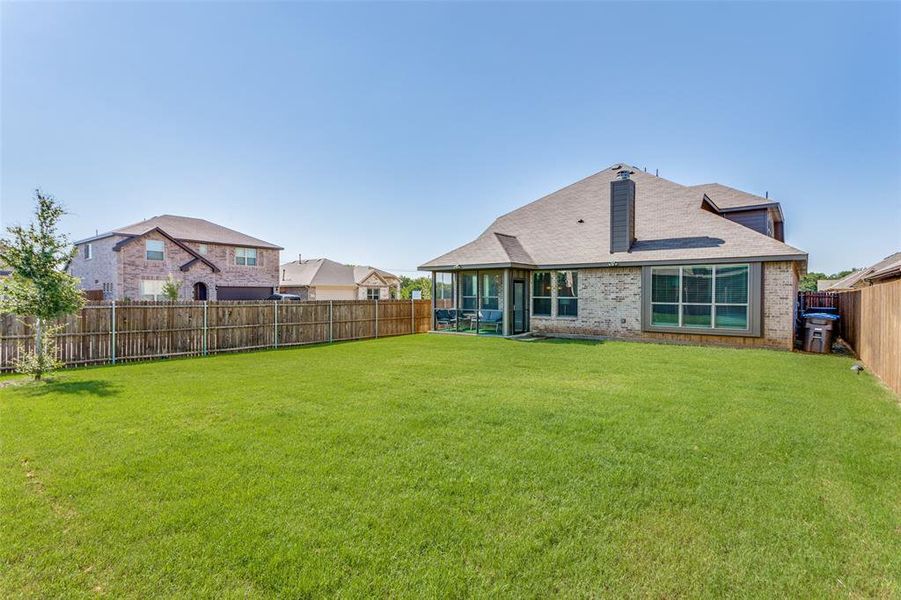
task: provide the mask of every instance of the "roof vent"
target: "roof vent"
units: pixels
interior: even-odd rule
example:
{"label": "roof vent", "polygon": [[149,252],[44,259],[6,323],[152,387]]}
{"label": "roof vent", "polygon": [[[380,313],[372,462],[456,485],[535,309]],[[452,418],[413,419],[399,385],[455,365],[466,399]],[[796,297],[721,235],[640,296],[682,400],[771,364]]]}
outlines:
{"label": "roof vent", "polygon": [[626,180],[630,179],[630,174],[631,176],[632,172],[627,170],[621,170],[617,172],[617,178],[621,180]]}

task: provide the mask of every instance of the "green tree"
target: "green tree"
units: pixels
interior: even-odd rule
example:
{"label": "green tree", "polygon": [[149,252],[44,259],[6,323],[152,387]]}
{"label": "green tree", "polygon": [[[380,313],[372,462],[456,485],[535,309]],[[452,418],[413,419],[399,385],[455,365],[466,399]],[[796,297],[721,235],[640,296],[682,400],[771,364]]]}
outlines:
{"label": "green tree", "polygon": [[182,281],[177,279],[170,273],[162,287],[162,294],[170,301],[177,301],[179,298]]}
{"label": "green tree", "polygon": [[800,291],[817,291],[817,281],[823,279],[827,278],[826,274],[821,272],[809,272],[800,278],[799,287]]}
{"label": "green tree", "polygon": [[76,312],[84,305],[84,299],[78,288],[78,280],[64,271],[76,250],[69,244],[67,236],[58,232],[58,224],[65,211],[53,197],[36,190],[35,220],[27,227],[16,225],[7,228],[8,238],[0,240],[0,262],[12,270],[11,275],[0,282],[0,311],[14,314],[21,318],[31,317],[34,321],[35,346],[33,352],[25,353],[16,370],[33,375],[36,381],[44,374],[58,367],[49,322],[59,317]]}
{"label": "green tree", "polygon": [[840,279],[860,269],[858,268],[853,268],[848,270],[844,270],[830,275],[820,272],[809,272],[800,279],[799,286],[799,290],[804,291],[817,291],[817,281],[826,279],[831,280],[835,280]]}
{"label": "green tree", "polygon": [[423,299],[431,299],[431,278],[427,277],[423,277],[413,278],[405,276],[400,276],[401,286],[401,299],[411,299],[413,290],[421,290]]}

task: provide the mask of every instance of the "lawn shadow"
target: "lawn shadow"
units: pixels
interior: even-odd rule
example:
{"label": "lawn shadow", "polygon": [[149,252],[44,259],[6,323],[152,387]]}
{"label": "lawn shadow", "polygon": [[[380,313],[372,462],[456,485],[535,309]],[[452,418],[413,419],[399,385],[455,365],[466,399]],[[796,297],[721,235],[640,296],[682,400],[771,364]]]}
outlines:
{"label": "lawn shadow", "polygon": [[104,380],[70,381],[60,380],[50,380],[42,382],[30,382],[17,387],[27,396],[38,397],[55,394],[74,396],[97,397],[109,397],[118,393],[120,386]]}
{"label": "lawn shadow", "polygon": [[548,344],[584,345],[593,346],[604,344],[606,340],[602,339],[584,338],[555,338],[549,337],[535,340],[531,343]]}

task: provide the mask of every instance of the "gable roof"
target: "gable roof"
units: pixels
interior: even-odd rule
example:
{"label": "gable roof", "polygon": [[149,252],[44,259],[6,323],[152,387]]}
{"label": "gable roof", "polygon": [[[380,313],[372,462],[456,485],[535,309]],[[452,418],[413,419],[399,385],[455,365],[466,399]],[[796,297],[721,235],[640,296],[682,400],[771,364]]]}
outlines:
{"label": "gable roof", "polygon": [[396,275],[374,267],[366,265],[365,266],[357,265],[353,267],[354,269],[354,277],[357,283],[363,283],[373,272],[376,276],[387,284],[390,284],[389,279],[399,279]]}
{"label": "gable roof", "polygon": [[134,235],[127,237],[115,244],[111,249],[117,253],[123,247],[151,232],[158,233],[169,240],[193,258],[179,267],[181,271],[188,271],[192,265],[199,261],[209,267],[215,274],[221,270],[213,263],[193,249],[171,235],[159,227],[155,227],[139,235]]}
{"label": "gable roof", "polygon": [[901,276],[901,252],[897,252],[871,267],[870,271],[864,278],[868,280],[878,280],[897,276]]}
{"label": "gable roof", "polygon": [[139,236],[151,230],[156,229],[164,230],[172,238],[177,240],[271,249],[283,249],[281,247],[211,222],[203,219],[173,215],[159,215],[143,221],[112,230],[109,232],[74,242],[78,244],[114,235]]}
{"label": "gable roof", "polygon": [[348,265],[324,258],[291,261],[280,266],[280,285],[287,286],[354,286],[362,283],[374,272],[381,280],[387,284],[386,278],[397,279],[397,276],[387,272],[370,266]]}
{"label": "gable roof", "polygon": [[708,183],[689,187],[689,189],[698,191],[720,211],[725,212],[765,207],[779,210],[780,217],[779,203],[772,200],[729,187],[718,183]]}
{"label": "gable roof", "polygon": [[832,290],[852,289],[857,284],[867,280],[876,280],[888,278],[896,276],[901,276],[901,252],[896,252],[871,266],[857,270],[834,282],[825,289]]}
{"label": "gable roof", "polygon": [[[705,260],[709,261],[743,259],[806,260],[807,255],[802,251],[702,208],[705,194],[721,208],[748,207],[762,205],[778,207],[778,203],[717,184],[698,186],[684,186],[620,163],[499,217],[475,240],[423,264],[421,270],[448,269],[478,266],[524,266],[528,267],[607,266],[614,264],[650,264],[661,262]],[[622,168],[632,168],[636,191],[635,242],[629,252],[610,253],[609,208],[610,184]]]}

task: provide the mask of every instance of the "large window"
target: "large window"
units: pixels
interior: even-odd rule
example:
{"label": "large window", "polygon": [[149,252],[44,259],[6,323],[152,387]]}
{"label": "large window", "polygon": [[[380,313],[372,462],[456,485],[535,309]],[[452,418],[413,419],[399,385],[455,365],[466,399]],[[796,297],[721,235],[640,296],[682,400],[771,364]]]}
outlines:
{"label": "large window", "polygon": [[575,318],[578,314],[578,273],[575,271],[559,271],[556,278],[557,282],[557,317],[570,317]]}
{"label": "large window", "polygon": [[165,281],[161,280],[142,280],[140,283],[141,300],[160,300],[164,299],[163,288]]}
{"label": "large window", "polygon": [[651,268],[651,298],[650,321],[651,326],[705,329],[749,330],[750,304],[750,265],[715,265],[710,266],[679,266]]}
{"label": "large window", "polygon": [[454,296],[453,273],[435,273],[435,307],[441,309],[455,308]]}
{"label": "large window", "polygon": [[160,240],[146,240],[145,247],[145,255],[147,260],[161,261],[164,260],[164,242]]}
{"label": "large window", "polygon": [[460,273],[460,290],[461,300],[460,305],[462,310],[467,311],[475,311],[477,308],[478,297],[477,290],[477,273]]}
{"label": "large window", "polygon": [[463,332],[477,333],[479,316],[478,307],[479,296],[478,295],[478,272],[464,272],[459,274],[458,292],[459,296],[458,309],[456,312],[456,320],[457,330]]}
{"label": "large window", "polygon": [[243,266],[255,266],[257,263],[257,252],[255,248],[235,248],[235,264]]}
{"label": "large window", "polygon": [[495,310],[499,309],[499,288],[502,286],[501,273],[482,273],[481,300],[480,308],[485,309]]}
{"label": "large window", "polygon": [[552,287],[551,272],[545,271],[543,272],[534,272],[533,275],[532,289],[533,293],[532,298],[532,316],[551,316],[552,298]]}
{"label": "large window", "polygon": [[455,330],[458,323],[455,298],[454,279],[454,273],[443,273],[439,272],[434,274],[434,288],[433,292],[435,311],[434,318],[435,322],[434,325],[436,330]]}

